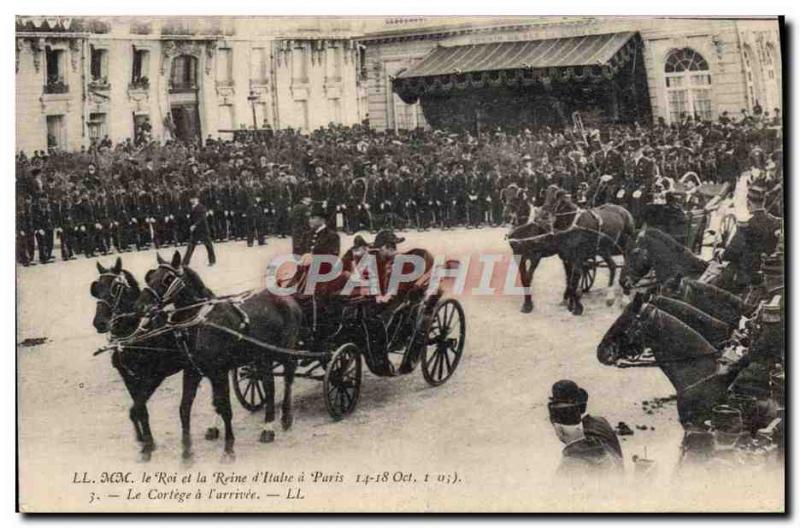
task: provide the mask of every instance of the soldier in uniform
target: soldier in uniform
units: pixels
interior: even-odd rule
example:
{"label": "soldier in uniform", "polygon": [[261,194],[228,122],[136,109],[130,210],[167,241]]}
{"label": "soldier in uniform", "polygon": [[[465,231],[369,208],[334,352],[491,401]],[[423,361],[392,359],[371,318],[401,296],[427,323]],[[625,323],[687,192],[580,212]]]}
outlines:
{"label": "soldier in uniform", "polygon": [[248,247],[252,247],[256,240],[260,246],[266,243],[264,207],[262,195],[263,190],[258,182],[252,182],[247,189],[247,199],[248,203],[246,211],[247,241]]}
{"label": "soldier in uniform", "polygon": [[783,224],[780,219],[768,213],[764,208],[765,192],[762,187],[750,184],[747,195],[747,206],[752,216],[747,222],[739,225],[728,246],[717,258],[729,263],[721,277],[721,286],[734,293],[741,293],[758,280],[762,255],[770,255],[775,251]]}
{"label": "soldier in uniform", "polygon": [[104,188],[100,188],[95,192],[94,203],[96,214],[96,220],[95,224],[97,245],[102,254],[105,255],[111,251],[112,238],[111,233],[112,213],[109,201],[106,192]]}
{"label": "soldier in uniform", "polygon": [[189,265],[196,245],[200,243],[204,244],[207,250],[209,266],[215,265],[216,261],[215,254],[208,227],[207,210],[200,202],[199,197],[199,193],[192,193],[195,195],[190,198],[191,208],[189,222],[189,240],[187,250],[182,261],[184,265]]}
{"label": "soldier in uniform", "polygon": [[74,237],[75,239],[72,204],[69,193],[65,192],[61,199],[54,201],[53,206],[54,221],[56,227],[55,231],[59,238],[61,258],[65,261],[74,259]]}
{"label": "soldier in uniform", "polygon": [[28,195],[18,201],[17,206],[17,239],[16,243],[17,247],[17,261],[24,266],[34,265],[35,237],[33,219],[33,209],[32,198]]}
{"label": "soldier in uniform", "polygon": [[95,208],[87,192],[84,191],[79,198],[75,208],[77,224],[81,248],[87,258],[93,257],[97,247],[97,236],[95,213]]}
{"label": "soldier in uniform", "polygon": [[588,393],[577,385],[574,381],[565,379],[557,382],[552,386],[552,392],[548,406],[550,420],[558,437],[565,445],[559,470],[559,474],[572,476],[621,474],[623,470],[623,456],[621,447],[614,431],[605,419],[587,414]]}
{"label": "soldier in uniform", "polygon": [[54,231],[53,214],[50,203],[46,195],[42,194],[33,204],[33,227],[35,231],[36,242],[39,250],[39,260],[41,264],[52,262],[52,254],[54,242]]}

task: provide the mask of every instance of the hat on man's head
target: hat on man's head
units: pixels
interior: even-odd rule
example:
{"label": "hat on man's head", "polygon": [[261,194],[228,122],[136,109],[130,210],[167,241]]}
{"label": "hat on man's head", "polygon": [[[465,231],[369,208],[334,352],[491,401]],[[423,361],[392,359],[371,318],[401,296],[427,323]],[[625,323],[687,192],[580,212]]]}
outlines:
{"label": "hat on man's head", "polygon": [[356,235],[353,241],[353,247],[356,248],[365,247],[369,247],[369,243],[365,240],[363,236],[359,235]]}
{"label": "hat on man's head", "polygon": [[327,215],[324,207],[323,202],[317,201],[311,202],[310,216],[315,217],[319,217],[323,218]]}
{"label": "hat on man's head", "polygon": [[403,242],[405,238],[397,236],[393,231],[389,230],[380,230],[377,234],[375,239],[372,244],[372,247],[379,248],[388,245],[396,245]]}
{"label": "hat on man's head", "polygon": [[577,385],[574,381],[565,379],[556,382],[552,387],[552,394],[548,403],[548,408],[551,422],[566,425],[577,425],[581,423],[583,413],[585,413],[588,399],[588,393]]}

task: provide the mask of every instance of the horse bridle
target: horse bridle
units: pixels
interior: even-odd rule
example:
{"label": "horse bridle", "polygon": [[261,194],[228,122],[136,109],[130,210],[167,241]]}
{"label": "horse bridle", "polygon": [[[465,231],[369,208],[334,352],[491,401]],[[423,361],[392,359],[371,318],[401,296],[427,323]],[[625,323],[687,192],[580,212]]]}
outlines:
{"label": "horse bridle", "polygon": [[[632,328],[626,331],[627,335],[633,338],[631,341],[641,345],[643,349],[642,352],[631,358],[623,356],[617,359],[626,359],[634,362],[645,352],[646,348],[643,343],[639,341],[642,331],[641,325],[647,308],[651,307],[656,310],[660,310],[649,301],[643,304],[635,316],[635,323]],[[667,364],[674,364],[694,360],[713,355],[714,354],[702,354],[667,360],[658,360],[654,358],[652,362],[639,366],[659,366]],[[649,317],[654,318],[659,317],[659,314],[655,313]]]}
{"label": "horse bridle", "polygon": [[123,293],[130,288],[130,286],[123,273],[117,274],[107,272],[100,274],[100,277],[114,277],[109,287],[109,291],[112,299],[111,301],[105,298],[96,297],[96,303],[105,305],[112,311],[112,321],[118,309],[123,296]]}
{"label": "horse bridle", "polygon": [[[152,287],[147,282],[142,290],[148,292],[154,299],[156,304],[163,306],[168,304],[173,301],[176,296],[186,287],[186,283],[183,277],[183,273],[167,263],[163,263],[158,266],[166,270],[170,273],[164,277],[161,282],[161,287],[165,286],[164,294],[160,294]],[[168,285],[166,285],[168,279],[172,278]]]}

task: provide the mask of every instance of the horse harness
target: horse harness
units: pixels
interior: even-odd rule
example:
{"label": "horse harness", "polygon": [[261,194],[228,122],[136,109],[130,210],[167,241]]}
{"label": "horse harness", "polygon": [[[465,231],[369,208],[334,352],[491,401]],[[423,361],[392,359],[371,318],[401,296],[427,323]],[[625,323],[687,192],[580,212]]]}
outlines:
{"label": "horse harness", "polygon": [[[526,242],[538,240],[543,238],[560,234],[564,234],[574,230],[580,230],[597,235],[597,250],[603,238],[610,240],[613,245],[624,253],[624,248],[619,247],[619,239],[622,233],[618,233],[616,237],[612,237],[602,231],[604,222],[601,216],[592,209],[587,209],[578,207],[573,211],[549,213],[554,217],[575,215],[569,227],[561,230],[555,230],[554,225],[555,222],[544,224],[540,222],[532,221],[530,223],[546,229],[547,232],[529,237],[518,239],[512,239],[518,242]],[[578,225],[583,213],[589,214],[597,222],[598,226],[596,230]]]}

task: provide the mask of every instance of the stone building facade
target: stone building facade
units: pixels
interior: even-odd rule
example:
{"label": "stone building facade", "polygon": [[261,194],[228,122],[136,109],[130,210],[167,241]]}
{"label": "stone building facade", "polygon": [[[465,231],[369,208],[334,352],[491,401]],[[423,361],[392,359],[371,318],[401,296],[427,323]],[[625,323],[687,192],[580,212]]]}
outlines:
{"label": "stone building facade", "polygon": [[[480,61],[480,53],[490,57],[492,53],[481,48],[503,42],[534,43],[546,40],[556,48],[571,39],[576,42],[589,36],[629,33],[639,39],[651,117],[673,122],[687,114],[714,120],[724,111],[734,114],[759,107],[772,114],[775,108],[782,108],[781,46],[779,21],[775,19],[588,17],[546,17],[524,18],[462,17],[399,19],[388,21],[381,29],[366,34],[360,41],[366,48],[367,99],[370,123],[375,129],[401,129],[427,125],[425,113],[419,100],[409,103],[397,91],[397,79],[421,71],[431,72],[424,62],[438,49],[450,46],[452,60],[490,70],[492,61]],[[440,74],[458,75],[473,80],[482,72],[445,72],[446,65],[438,64]],[[559,91],[553,89],[552,96],[557,100]],[[525,68],[535,69],[536,65],[524,64]],[[470,62],[470,53],[478,58]]]}
{"label": "stone building facade", "polygon": [[333,123],[351,125],[366,119],[365,87],[359,79],[359,62],[363,54],[353,37],[362,33],[359,20],[328,18],[313,19],[197,18],[144,18],[122,17],[82,18],[20,16],[16,21],[16,139],[17,148],[29,152],[53,146],[72,151],[106,135],[115,142],[134,137],[136,129],[147,121],[155,138],[163,139],[173,135],[185,138],[230,137],[230,130],[246,127],[294,128],[308,131]]}

